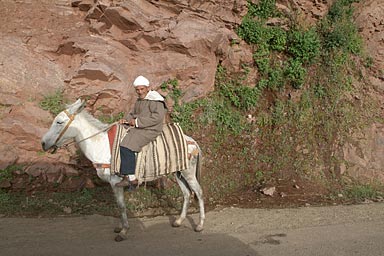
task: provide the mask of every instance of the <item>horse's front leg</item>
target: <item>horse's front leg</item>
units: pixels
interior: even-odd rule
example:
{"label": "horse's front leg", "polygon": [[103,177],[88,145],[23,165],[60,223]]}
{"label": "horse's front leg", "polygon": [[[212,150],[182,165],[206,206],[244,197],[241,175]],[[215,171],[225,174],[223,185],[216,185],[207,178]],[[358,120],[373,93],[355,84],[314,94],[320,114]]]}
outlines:
{"label": "horse's front leg", "polygon": [[120,227],[115,228],[114,232],[119,234],[115,237],[115,241],[119,242],[124,240],[127,239],[127,233],[129,229],[128,219],[127,217],[126,206],[124,198],[124,188],[122,187],[117,187],[113,184],[111,184],[116,200],[117,203],[120,210],[121,216],[121,223]]}

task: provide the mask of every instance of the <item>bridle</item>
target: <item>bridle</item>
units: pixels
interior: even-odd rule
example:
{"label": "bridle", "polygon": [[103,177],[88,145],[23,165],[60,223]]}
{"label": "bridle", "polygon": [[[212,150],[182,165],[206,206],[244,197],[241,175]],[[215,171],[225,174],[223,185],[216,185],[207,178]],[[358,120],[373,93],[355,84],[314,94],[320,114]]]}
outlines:
{"label": "bridle", "polygon": [[[68,116],[69,120],[63,130],[61,131],[54,144],[58,149],[57,144],[57,143],[62,137],[65,133],[75,118],[76,114],[79,114],[77,113],[71,114],[66,110],[62,111]],[[66,147],[72,144],[76,143],[78,144],[101,133],[105,131],[110,129],[113,126],[120,122],[115,122],[109,125],[105,128],[101,130],[96,133],[84,138],[77,142],[76,141],[72,141],[68,143],[61,145]]]}
{"label": "bridle", "polygon": [[[68,116],[69,120],[63,130],[61,131],[54,144],[54,150],[52,153],[57,152],[55,151],[59,148],[56,144],[63,136],[75,118],[76,114],[80,113],[81,112],[77,112],[73,114],[71,114],[66,110],[62,111]],[[76,141],[72,141],[67,143],[63,143],[60,147],[67,147],[72,144],[76,143],[78,144],[101,133],[105,131],[110,129],[113,126],[119,123],[118,121],[109,125],[105,128],[77,142]],[[103,168],[110,168],[111,165],[108,163],[93,163],[93,165],[96,169]]]}
{"label": "bridle", "polygon": [[75,114],[71,114],[66,110],[62,111],[68,116],[69,120],[66,125],[57,138],[54,144],[55,146],[59,140],[60,140],[67,130],[73,121],[75,117]]}

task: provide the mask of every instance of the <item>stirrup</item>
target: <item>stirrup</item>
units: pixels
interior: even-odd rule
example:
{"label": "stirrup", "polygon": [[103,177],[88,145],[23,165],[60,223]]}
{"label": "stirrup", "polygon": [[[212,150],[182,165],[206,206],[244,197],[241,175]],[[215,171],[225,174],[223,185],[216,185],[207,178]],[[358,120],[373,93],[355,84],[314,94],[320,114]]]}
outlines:
{"label": "stirrup", "polygon": [[132,181],[129,181],[129,185],[128,186],[127,191],[132,191],[136,190],[139,186],[138,180],[136,179]]}
{"label": "stirrup", "polygon": [[128,176],[124,176],[122,180],[114,185],[117,187],[125,187],[130,185],[130,182]]}

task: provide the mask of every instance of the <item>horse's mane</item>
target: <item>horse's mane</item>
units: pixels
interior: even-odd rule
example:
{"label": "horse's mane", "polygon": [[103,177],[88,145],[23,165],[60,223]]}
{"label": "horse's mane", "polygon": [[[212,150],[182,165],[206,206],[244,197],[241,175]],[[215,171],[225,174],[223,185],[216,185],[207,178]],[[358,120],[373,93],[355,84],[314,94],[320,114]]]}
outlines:
{"label": "horse's mane", "polygon": [[88,122],[99,130],[102,130],[108,127],[108,124],[103,123],[99,120],[93,116],[87,111],[86,110],[82,110],[79,114],[81,114]]}

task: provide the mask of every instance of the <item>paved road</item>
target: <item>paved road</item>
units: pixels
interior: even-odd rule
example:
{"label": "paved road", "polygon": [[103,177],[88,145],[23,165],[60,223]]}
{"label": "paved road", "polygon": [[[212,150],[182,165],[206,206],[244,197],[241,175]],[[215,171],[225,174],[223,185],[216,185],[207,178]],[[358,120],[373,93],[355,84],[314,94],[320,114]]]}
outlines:
{"label": "paved road", "polygon": [[291,256],[310,255],[322,256],[349,256],[353,255],[372,256],[384,256],[384,203],[347,206],[317,207],[310,207],[290,209],[247,209],[229,208],[208,212],[205,230],[201,233],[192,232],[192,227],[199,216],[193,215],[179,228],[171,228],[170,223],[174,218],[167,216],[152,218],[134,218],[130,219],[131,228],[128,240],[118,243],[114,242],[113,228],[118,222],[117,218],[96,215],[77,217],[39,218],[0,218],[0,256],[33,255],[88,255],[92,256],[105,255],[187,255],[211,256],[218,255]]}

